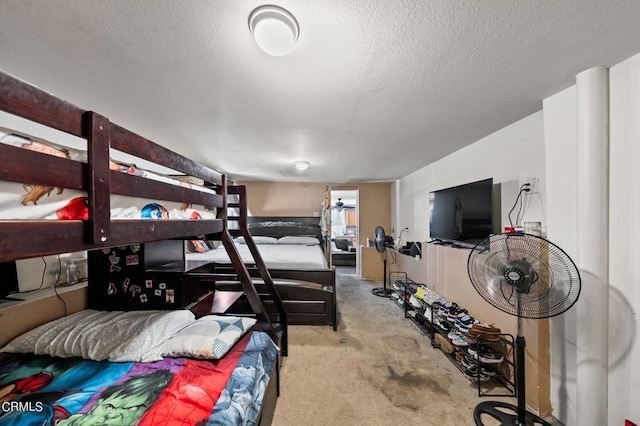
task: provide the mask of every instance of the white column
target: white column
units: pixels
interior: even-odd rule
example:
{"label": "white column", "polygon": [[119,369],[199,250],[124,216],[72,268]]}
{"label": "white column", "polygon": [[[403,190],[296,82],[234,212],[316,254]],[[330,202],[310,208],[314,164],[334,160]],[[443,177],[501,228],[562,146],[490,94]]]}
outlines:
{"label": "white column", "polygon": [[608,301],[608,253],[609,165],[609,100],[608,69],[599,67],[587,70],[577,75],[578,175],[577,217],[578,247],[577,266],[582,271],[588,271],[599,279],[590,279],[585,275],[577,309],[577,425],[606,425],[608,421],[607,405],[608,397]]}

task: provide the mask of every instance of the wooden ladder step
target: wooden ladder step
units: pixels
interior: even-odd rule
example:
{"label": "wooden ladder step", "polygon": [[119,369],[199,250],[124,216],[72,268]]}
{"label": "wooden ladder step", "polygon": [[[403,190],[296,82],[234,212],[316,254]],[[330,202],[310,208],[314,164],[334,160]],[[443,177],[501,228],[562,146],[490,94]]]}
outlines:
{"label": "wooden ladder step", "polygon": [[185,308],[191,310],[196,316],[200,316],[214,314],[225,314],[229,309],[245,292],[239,291],[227,291],[218,290],[214,291],[210,291],[206,293],[197,300]]}

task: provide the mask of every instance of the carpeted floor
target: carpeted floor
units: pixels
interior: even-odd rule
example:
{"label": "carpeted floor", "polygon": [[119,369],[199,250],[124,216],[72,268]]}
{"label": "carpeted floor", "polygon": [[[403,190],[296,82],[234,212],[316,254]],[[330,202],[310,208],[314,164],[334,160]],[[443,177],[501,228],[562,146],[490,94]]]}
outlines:
{"label": "carpeted floor", "polygon": [[[373,295],[371,289],[381,284],[356,279],[355,270],[340,268],[337,279],[337,296],[339,311],[339,327],[336,333],[330,327],[291,326],[289,334],[289,355],[284,361],[281,373],[281,395],[278,401],[273,422],[273,426],[303,425],[307,426],[320,425],[386,425],[473,425],[473,407],[489,398],[477,397],[477,388],[437,349],[432,348],[429,340],[404,314],[395,301]],[[512,398],[491,398],[513,403]]]}

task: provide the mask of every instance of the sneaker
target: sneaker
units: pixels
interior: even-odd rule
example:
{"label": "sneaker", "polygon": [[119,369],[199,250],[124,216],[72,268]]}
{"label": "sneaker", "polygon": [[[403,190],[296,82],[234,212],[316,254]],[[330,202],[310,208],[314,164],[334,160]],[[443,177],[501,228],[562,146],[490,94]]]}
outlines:
{"label": "sneaker", "polygon": [[475,322],[475,319],[467,314],[462,314],[464,315],[458,315],[455,322],[455,327],[459,329],[461,331],[465,333],[469,332]]}
{"label": "sneaker", "polygon": [[411,305],[412,306],[417,309],[422,309],[423,306],[421,302],[414,296],[416,295],[411,295],[409,298],[409,302]]}
{"label": "sneaker", "polygon": [[475,343],[474,343],[469,346],[468,351],[469,355],[477,359],[478,357],[478,353],[483,352],[488,352],[492,351],[492,350],[491,346],[485,344]]}
{"label": "sneaker", "polygon": [[459,308],[456,304],[456,306],[452,306],[447,312],[447,316],[450,321],[456,321],[458,315],[463,314],[467,314],[467,309],[463,309]]}
{"label": "sneaker", "polygon": [[502,362],[504,358],[503,356],[493,350],[489,345],[483,344],[474,343],[469,346],[468,351],[469,355],[481,363],[488,364],[498,364]]}
{"label": "sneaker", "polygon": [[503,356],[493,351],[489,352],[480,352],[479,356],[479,360],[481,363],[490,364],[498,364],[502,362],[504,358]]}
{"label": "sneaker", "polygon": [[456,331],[452,331],[448,333],[447,338],[451,340],[452,340],[458,337],[459,335],[460,334]]}
{"label": "sneaker", "polygon": [[424,312],[424,317],[430,321],[431,321],[432,317],[432,313],[431,308],[427,305],[425,305]]}
{"label": "sneaker", "polygon": [[462,358],[462,359],[461,363],[464,368],[469,368],[472,366],[476,366],[478,365],[477,360],[476,360],[467,354],[465,354]]}
{"label": "sneaker", "polygon": [[470,342],[461,334],[457,333],[459,334],[453,339],[452,340],[452,344],[456,346],[463,347],[469,346]]}
{"label": "sneaker", "polygon": [[471,380],[483,382],[489,380],[491,376],[487,374],[485,370],[476,365],[477,366],[472,366],[464,370],[464,375]]}
{"label": "sneaker", "polygon": [[415,296],[416,298],[422,301],[425,301],[426,297],[426,290],[424,287],[420,286],[416,289]]}

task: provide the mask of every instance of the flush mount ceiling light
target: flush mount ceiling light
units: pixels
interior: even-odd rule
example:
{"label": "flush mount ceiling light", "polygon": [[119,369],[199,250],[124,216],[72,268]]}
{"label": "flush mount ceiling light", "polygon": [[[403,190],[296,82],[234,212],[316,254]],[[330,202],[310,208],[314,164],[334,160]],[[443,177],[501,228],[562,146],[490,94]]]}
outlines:
{"label": "flush mount ceiling light", "polygon": [[294,16],[286,10],[280,7],[272,5],[265,5],[257,8],[252,11],[249,17],[249,27],[259,47],[266,53],[273,56],[282,56],[290,52],[298,38],[299,32],[299,26]]}
{"label": "flush mount ceiling light", "polygon": [[299,160],[298,160],[294,162],[296,169],[301,170],[305,170],[309,167],[310,163],[309,161]]}

